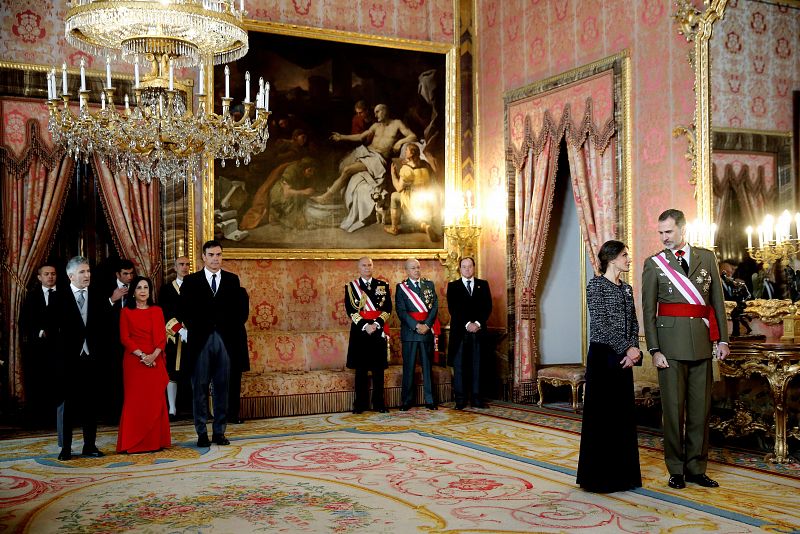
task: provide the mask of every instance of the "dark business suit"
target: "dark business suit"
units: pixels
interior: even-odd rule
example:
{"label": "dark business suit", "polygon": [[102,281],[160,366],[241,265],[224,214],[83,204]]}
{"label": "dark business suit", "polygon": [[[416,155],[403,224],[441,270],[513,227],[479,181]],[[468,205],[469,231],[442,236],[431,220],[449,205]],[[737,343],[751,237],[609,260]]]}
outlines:
{"label": "dark business suit", "polygon": [[[402,396],[402,404],[407,407],[412,405],[414,394],[413,388],[416,353],[420,354],[421,364],[423,375],[423,383],[424,401],[426,405],[434,405],[432,389],[432,361],[434,349],[434,342],[432,329],[438,313],[438,299],[434,282],[420,277],[420,287],[416,289],[410,279],[397,285],[395,295],[395,308],[401,323],[401,334],[403,365]],[[428,309],[428,314],[425,320],[419,321],[409,314],[418,311],[400,285],[405,284],[419,296]],[[420,323],[426,324],[430,330],[425,334],[418,334],[415,327]]]}
{"label": "dark business suit", "polygon": [[[679,304],[687,301],[650,256],[644,263],[642,278],[642,299],[643,323],[648,349],[658,348],[667,360],[669,368],[658,369],[663,415],[665,463],[671,475],[700,475],[705,473],[707,464],[709,420],[712,382],[712,342],[709,337],[709,329],[699,317],[661,316],[659,312],[659,303]],[[703,297],[704,304],[712,307],[717,320],[721,342],[728,342],[727,321],[719,272],[714,252],[704,248],[690,247],[688,278]],[[665,256],[673,269],[682,274],[683,270],[671,250],[665,250]]]}
{"label": "dark business suit", "polygon": [[[34,421],[38,423],[45,422],[51,423],[53,410],[56,406],[55,401],[51,393],[51,370],[53,366],[53,333],[50,329],[49,315],[42,284],[37,283],[35,287],[29,290],[21,308],[19,325],[22,336],[22,364],[25,392],[26,414]],[[53,288],[51,298],[55,301],[55,289]]]}
{"label": "dark business suit", "polygon": [[[95,450],[96,428],[96,410],[108,401],[97,394],[98,374],[102,372],[108,356],[107,339],[104,334],[110,326],[108,322],[108,301],[100,291],[86,288],[86,322],[84,322],[71,285],[56,292],[50,316],[52,320],[51,329],[55,332],[56,348],[55,383],[54,392],[57,398],[64,401],[63,424],[63,449],[70,452],[72,441],[72,430],[75,424],[82,423],[84,446],[84,451]],[[88,349],[88,355],[84,351],[84,341]]]}
{"label": "dark business suit", "polygon": [[214,418],[212,427],[214,435],[224,435],[227,423],[227,415],[230,363],[231,356],[237,350],[242,322],[240,284],[238,276],[223,269],[217,272],[220,278],[217,293],[213,294],[204,269],[184,277],[179,305],[179,318],[188,330],[187,357],[182,363],[192,380],[194,422],[198,436],[207,435],[206,425],[208,417],[208,393],[209,383],[213,384],[213,406]]}
{"label": "dark business suit", "polygon": [[106,394],[106,399],[100,416],[108,423],[117,424],[122,410],[124,395],[124,386],[122,368],[124,349],[120,340],[120,317],[123,304],[127,299],[134,298],[133,290],[129,289],[129,294],[113,303],[108,302],[114,291],[119,287],[116,276],[113,283],[106,287],[105,295],[106,299],[105,304],[106,309],[110,314],[108,318],[109,326],[107,334],[108,344],[107,357],[104,363],[105,368],[100,379],[100,383]]}
{"label": "dark business suit", "polygon": [[[482,344],[486,329],[487,322],[492,310],[492,300],[488,281],[476,278],[471,279],[472,295],[466,287],[462,277],[448,283],[447,290],[448,309],[451,316],[448,355],[448,365],[454,367],[454,392],[457,405],[464,405],[470,393],[473,404],[480,405],[481,355]],[[471,333],[466,330],[466,324],[474,321],[480,324],[479,332]]]}

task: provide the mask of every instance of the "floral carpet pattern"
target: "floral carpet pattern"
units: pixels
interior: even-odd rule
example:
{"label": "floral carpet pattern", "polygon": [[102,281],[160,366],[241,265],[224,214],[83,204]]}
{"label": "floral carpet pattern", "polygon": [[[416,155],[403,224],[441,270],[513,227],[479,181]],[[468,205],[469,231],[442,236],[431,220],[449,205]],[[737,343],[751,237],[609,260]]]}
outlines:
{"label": "floral carpet pattern", "polygon": [[[77,457],[70,462],[59,462],[53,437],[34,437],[0,441],[0,532],[150,533],[329,532],[335,533],[580,532],[795,532],[800,530],[800,477],[712,461],[709,472],[723,487],[710,491],[691,484],[683,491],[668,489],[660,450],[640,448],[644,487],[630,492],[603,495],[586,493],[573,484],[580,436],[550,421],[537,424],[507,420],[499,407],[481,412],[414,409],[408,412],[320,415],[253,421],[227,429],[232,445],[197,449],[192,425],[173,425],[173,448],[156,453],[133,455],[110,454],[99,459]],[[112,452],[116,433],[100,433],[98,444],[103,451]]]}

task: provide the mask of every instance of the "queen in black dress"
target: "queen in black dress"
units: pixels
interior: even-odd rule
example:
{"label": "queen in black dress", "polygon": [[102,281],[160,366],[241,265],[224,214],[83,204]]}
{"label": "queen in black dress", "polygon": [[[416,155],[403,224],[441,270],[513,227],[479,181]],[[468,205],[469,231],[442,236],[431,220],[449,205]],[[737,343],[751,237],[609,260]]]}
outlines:
{"label": "queen in black dress", "polygon": [[642,354],[638,347],[638,325],[631,286],[619,280],[620,274],[629,271],[631,262],[628,250],[621,241],[609,241],[604,243],[598,255],[602,274],[593,278],[587,286],[587,301],[590,317],[590,345],[587,358],[585,393],[577,483],[587,491],[604,493],[629,490],[641,486],[641,482],[635,414],[632,367],[640,363]]}

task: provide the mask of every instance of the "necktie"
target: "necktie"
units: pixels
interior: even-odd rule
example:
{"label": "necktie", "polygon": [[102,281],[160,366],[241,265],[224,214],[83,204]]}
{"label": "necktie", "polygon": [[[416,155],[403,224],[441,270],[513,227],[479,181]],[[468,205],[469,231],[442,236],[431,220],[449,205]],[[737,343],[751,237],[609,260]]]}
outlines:
{"label": "necktie", "polygon": [[414,289],[418,292],[420,288],[419,283],[418,281],[413,281],[414,287]]}
{"label": "necktie", "polygon": [[467,280],[466,282],[466,286],[469,294],[471,297],[472,293],[472,288],[471,286],[472,282],[471,280]]}
{"label": "necktie", "polygon": [[51,289],[48,289],[47,306],[49,306],[51,302],[51,300],[53,296],[54,291],[51,287]]}
{"label": "necktie", "polygon": [[371,288],[371,279],[369,282],[368,280],[365,284],[367,290],[368,292]]}
{"label": "necktie", "polygon": [[678,259],[678,262],[682,268],[685,274],[688,275],[689,271],[689,267],[687,262],[684,257],[685,253],[685,251],[681,250],[679,250],[675,253]]}
{"label": "necktie", "polygon": [[[127,300],[127,296],[123,296],[121,299],[121,306],[124,308]],[[122,288],[123,286],[126,290],[127,289],[130,287],[126,284],[123,284]]]}
{"label": "necktie", "polygon": [[85,289],[80,289],[76,298],[76,300],[81,310],[83,310],[85,303]]}
{"label": "necktie", "polygon": [[216,274],[215,272],[214,274],[212,274],[211,286],[212,292],[215,295],[217,291]]}

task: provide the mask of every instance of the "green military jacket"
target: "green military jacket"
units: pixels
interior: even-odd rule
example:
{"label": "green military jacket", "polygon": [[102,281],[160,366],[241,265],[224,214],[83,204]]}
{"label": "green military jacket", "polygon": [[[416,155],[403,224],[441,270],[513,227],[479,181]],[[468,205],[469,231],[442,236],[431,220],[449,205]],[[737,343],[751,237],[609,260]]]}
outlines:
{"label": "green military jacket", "polygon": [[[669,359],[680,360],[699,360],[712,358],[712,343],[709,337],[709,330],[702,318],[662,316],[658,315],[658,303],[689,303],[656,263],[653,254],[644,263],[642,278],[642,302],[643,324],[648,349],[657,348]],[[720,341],[728,342],[727,320],[724,304],[723,290],[715,256],[711,250],[691,246],[689,257],[689,279],[703,297],[705,304],[713,306],[720,333]],[[679,273],[683,272],[673,252],[665,249],[668,262]]]}

